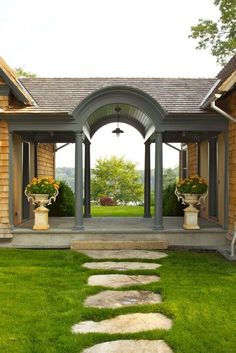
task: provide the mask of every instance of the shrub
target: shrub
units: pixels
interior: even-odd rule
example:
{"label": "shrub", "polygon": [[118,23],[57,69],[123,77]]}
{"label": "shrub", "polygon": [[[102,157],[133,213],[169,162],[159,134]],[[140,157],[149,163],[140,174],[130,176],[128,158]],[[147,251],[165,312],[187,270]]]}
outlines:
{"label": "shrub", "polygon": [[59,194],[56,200],[53,204],[48,207],[50,211],[48,216],[57,217],[67,217],[74,216],[75,214],[75,197],[73,191],[65,181],[60,181],[60,185]]}
{"label": "shrub", "polygon": [[175,194],[176,184],[172,184],[168,186],[163,190],[163,216],[183,216],[183,210],[186,206],[182,204],[181,203],[177,198]]}
{"label": "shrub", "polygon": [[116,201],[112,198],[107,196],[103,197],[101,197],[100,200],[100,205],[103,206],[113,206],[117,205]]}

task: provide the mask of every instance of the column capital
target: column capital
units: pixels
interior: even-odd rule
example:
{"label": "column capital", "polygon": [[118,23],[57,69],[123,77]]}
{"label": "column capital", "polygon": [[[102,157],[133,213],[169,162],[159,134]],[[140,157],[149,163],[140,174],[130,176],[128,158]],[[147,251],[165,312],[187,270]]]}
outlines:
{"label": "column capital", "polygon": [[76,136],[83,136],[83,131],[76,131],[74,132]]}
{"label": "column capital", "polygon": [[145,147],[146,146],[150,146],[152,142],[149,140],[148,140],[144,142]]}
{"label": "column capital", "polygon": [[155,130],[154,135],[156,138],[160,136],[163,136],[163,131],[156,131]]}
{"label": "column capital", "polygon": [[90,146],[91,144],[91,142],[86,138],[84,142],[84,145]]}

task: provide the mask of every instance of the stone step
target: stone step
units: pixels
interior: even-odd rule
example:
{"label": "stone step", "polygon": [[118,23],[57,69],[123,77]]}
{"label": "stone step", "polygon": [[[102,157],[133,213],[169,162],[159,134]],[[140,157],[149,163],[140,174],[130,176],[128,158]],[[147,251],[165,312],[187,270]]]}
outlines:
{"label": "stone step", "polygon": [[160,294],[142,290],[143,291],[131,290],[124,291],[110,290],[105,290],[93,295],[87,297],[84,303],[85,307],[109,308],[115,309],[116,308],[120,308],[126,306],[143,305],[161,303],[162,299]]}
{"label": "stone step", "polygon": [[93,275],[88,278],[88,285],[93,286],[99,286],[115,288],[123,287],[140,285],[147,284],[160,281],[160,277],[153,275],[136,275],[114,274],[108,274],[106,275]]}
{"label": "stone step", "polygon": [[145,250],[164,250],[168,249],[168,242],[165,240],[113,240],[115,241],[109,240],[75,240],[71,242],[71,250],[119,250],[130,249],[134,250],[138,249]]}
{"label": "stone step", "polygon": [[143,331],[158,330],[170,330],[172,327],[172,319],[160,313],[132,313],[122,315],[109,319],[104,320],[97,322],[91,320],[89,321],[84,321],[77,324],[73,325],[71,329],[72,333],[76,334],[81,333],[105,333],[109,334],[128,333],[134,333]]}
{"label": "stone step", "polygon": [[96,344],[95,346],[86,349],[81,353],[131,353],[135,352],[150,353],[173,353],[170,347],[162,340],[150,340],[152,341],[144,340],[116,340],[118,341],[113,341]]}

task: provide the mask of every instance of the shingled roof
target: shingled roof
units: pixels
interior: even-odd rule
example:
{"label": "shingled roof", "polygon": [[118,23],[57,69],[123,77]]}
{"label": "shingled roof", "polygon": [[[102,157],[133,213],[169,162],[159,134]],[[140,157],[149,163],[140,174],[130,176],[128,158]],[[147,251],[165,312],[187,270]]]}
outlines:
{"label": "shingled roof", "polygon": [[25,107],[21,111],[36,112],[43,112],[66,113],[71,114],[77,105],[90,94],[97,90],[105,87],[122,85],[136,88],[145,92],[154,98],[162,107],[168,113],[180,113],[184,114],[199,113],[203,113],[199,106],[202,100],[216,81],[216,79],[200,78],[23,78],[19,80],[37,103],[39,107]]}

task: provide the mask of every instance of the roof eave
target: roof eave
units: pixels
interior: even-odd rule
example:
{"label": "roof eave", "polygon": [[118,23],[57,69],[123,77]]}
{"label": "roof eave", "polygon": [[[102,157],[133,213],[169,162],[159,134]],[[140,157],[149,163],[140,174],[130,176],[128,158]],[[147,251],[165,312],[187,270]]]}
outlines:
{"label": "roof eave", "polygon": [[11,110],[12,111],[0,109],[0,116],[4,117],[5,120],[8,117],[17,116],[22,117],[39,116],[50,117],[54,116],[60,118],[69,118],[72,120],[74,119],[72,115],[67,112],[63,112],[47,111],[27,111]]}
{"label": "roof eave", "polygon": [[0,75],[3,79],[9,86],[12,90],[17,99],[22,102],[26,105],[31,105],[29,106],[37,105],[33,98],[17,78],[14,72],[7,64],[1,56],[0,58]]}
{"label": "roof eave", "polygon": [[199,108],[203,110],[210,107],[210,104],[213,98],[214,98],[214,94],[217,88],[217,87],[221,81],[219,78],[213,85],[210,89],[206,95],[203,99],[199,106]]}

